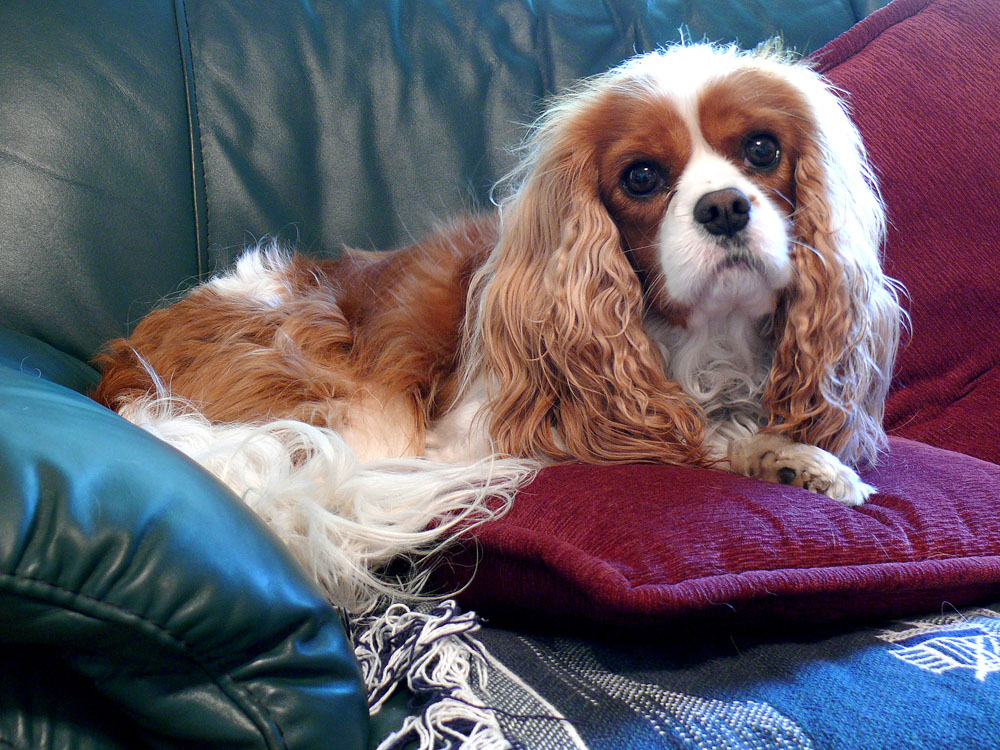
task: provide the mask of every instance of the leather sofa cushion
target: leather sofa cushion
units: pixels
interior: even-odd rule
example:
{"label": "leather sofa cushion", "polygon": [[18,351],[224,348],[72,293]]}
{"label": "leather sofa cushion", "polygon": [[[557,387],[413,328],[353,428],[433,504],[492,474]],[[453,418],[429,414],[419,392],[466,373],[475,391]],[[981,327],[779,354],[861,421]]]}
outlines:
{"label": "leather sofa cushion", "polygon": [[510,152],[544,96],[580,76],[600,71],[638,51],[677,39],[682,25],[696,38],[734,39],[749,46],[780,31],[799,49],[813,49],[857,21],[856,0],[745,3],[740,0],[704,0],[699,3],[493,0],[400,3],[392,0],[288,2],[269,0],[146,0],[136,3],[94,0],[48,4],[0,2],[0,259],[0,325],[35,337],[86,362],[105,341],[120,335],[161,299],[216,270],[257,239],[270,234],[297,243],[303,251],[336,255],[343,244],[382,249],[408,241],[433,223],[486,202],[489,187],[511,164]]}
{"label": "leather sofa cushion", "polygon": [[[184,456],[81,395],[27,373],[0,367],[0,653],[44,653],[61,668],[63,696],[83,682],[94,695],[94,724],[84,735],[143,738],[132,746],[181,747],[320,747],[336,738],[344,748],[364,748],[368,726],[366,697],[352,650],[338,616],[280,544],[239,500]],[[47,705],[15,722],[10,712],[0,712],[2,720],[14,722],[2,737],[34,748],[30,732],[51,730],[67,718]],[[114,713],[121,728],[101,726],[102,719]],[[33,686],[53,684],[44,673]]]}

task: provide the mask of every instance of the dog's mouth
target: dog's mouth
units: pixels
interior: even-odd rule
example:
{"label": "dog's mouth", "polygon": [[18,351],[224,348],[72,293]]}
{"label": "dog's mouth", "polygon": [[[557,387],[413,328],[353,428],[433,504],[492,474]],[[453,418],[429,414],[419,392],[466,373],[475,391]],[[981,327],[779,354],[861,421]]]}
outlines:
{"label": "dog's mouth", "polygon": [[747,249],[742,247],[729,247],[724,258],[719,263],[716,268],[716,273],[720,273],[729,269],[745,270],[760,275],[764,275],[766,271],[764,263]]}

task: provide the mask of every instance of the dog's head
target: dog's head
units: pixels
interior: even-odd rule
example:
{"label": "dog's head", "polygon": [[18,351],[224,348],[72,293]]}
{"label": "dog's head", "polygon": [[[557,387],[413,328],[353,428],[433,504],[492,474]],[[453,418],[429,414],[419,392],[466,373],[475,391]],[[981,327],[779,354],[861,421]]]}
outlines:
{"label": "dog's head", "polygon": [[691,399],[665,377],[660,359],[642,327],[643,316],[652,313],[690,330],[722,316],[773,317],[773,362],[764,401],[774,429],[852,460],[873,458],[884,440],[880,417],[898,337],[900,314],[894,287],[881,271],[878,258],[885,218],[858,134],[839,100],[820,76],[772,51],[749,53],[706,45],[688,45],[639,56],[557,98],[532,131],[510,195],[502,205],[501,240],[474,287],[473,320],[492,394],[493,431],[501,449],[587,460],[700,460],[703,417]]}

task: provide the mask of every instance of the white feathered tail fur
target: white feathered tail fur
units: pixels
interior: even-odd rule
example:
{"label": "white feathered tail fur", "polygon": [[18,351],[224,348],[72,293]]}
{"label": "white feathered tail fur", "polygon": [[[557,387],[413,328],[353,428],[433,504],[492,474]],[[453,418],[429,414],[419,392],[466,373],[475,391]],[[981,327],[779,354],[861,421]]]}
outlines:
{"label": "white feathered tail fur", "polygon": [[[371,611],[390,600],[417,599],[431,569],[421,563],[468,528],[504,514],[509,508],[518,487],[529,479],[537,466],[526,460],[488,458],[469,465],[441,464],[418,458],[358,463],[352,450],[335,431],[287,419],[258,425],[212,424],[189,404],[171,395],[155,375],[156,395],[130,403],[119,412],[130,421],[188,455],[227,485],[273,530],[326,593],[334,605],[354,614]],[[379,574],[392,560],[403,557],[412,563],[411,573],[399,579]]]}

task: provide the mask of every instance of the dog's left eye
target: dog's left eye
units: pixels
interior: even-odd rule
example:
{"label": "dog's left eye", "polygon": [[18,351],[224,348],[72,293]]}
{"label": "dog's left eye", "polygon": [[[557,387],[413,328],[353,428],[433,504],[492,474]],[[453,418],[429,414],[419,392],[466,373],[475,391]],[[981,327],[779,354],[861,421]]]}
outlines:
{"label": "dog's left eye", "polygon": [[748,136],[745,140],[743,145],[745,161],[752,167],[759,170],[769,170],[775,168],[781,159],[781,149],[778,140],[770,134],[763,133]]}
{"label": "dog's left eye", "polygon": [[626,193],[635,198],[641,198],[648,197],[662,188],[665,183],[663,172],[657,164],[647,161],[641,161],[631,164],[624,172],[621,179],[622,186]]}

